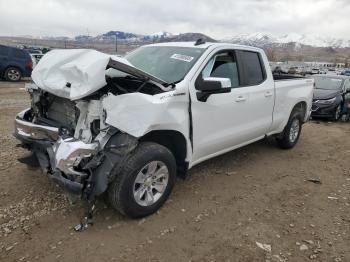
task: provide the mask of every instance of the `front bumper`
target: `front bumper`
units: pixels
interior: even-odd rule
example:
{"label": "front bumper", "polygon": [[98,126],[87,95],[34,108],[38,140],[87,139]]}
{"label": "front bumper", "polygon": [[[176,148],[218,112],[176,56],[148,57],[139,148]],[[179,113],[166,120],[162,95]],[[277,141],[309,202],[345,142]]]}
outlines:
{"label": "front bumper", "polygon": [[34,124],[25,120],[25,117],[29,110],[30,109],[26,109],[18,114],[16,117],[15,122],[15,135],[21,137],[25,138],[27,140],[40,140],[57,141],[59,136],[59,129],[55,127],[44,126],[40,125]]}
{"label": "front bumper", "polygon": [[321,104],[313,102],[312,107],[311,116],[314,117],[326,117],[328,118],[333,116],[336,109],[339,105],[339,103],[336,103],[328,105]]}
{"label": "front bumper", "polygon": [[99,146],[99,142],[89,143],[85,143],[72,137],[62,138],[59,134],[59,129],[55,127],[46,126],[34,124],[27,120],[26,119],[29,109],[20,112],[16,117],[15,122],[15,131],[14,136],[22,142],[22,146],[30,150],[35,156],[44,172],[48,174],[51,179],[66,189],[69,193],[80,194],[84,187],[84,182],[87,175],[79,166],[80,162],[84,159],[91,157],[97,153]]}

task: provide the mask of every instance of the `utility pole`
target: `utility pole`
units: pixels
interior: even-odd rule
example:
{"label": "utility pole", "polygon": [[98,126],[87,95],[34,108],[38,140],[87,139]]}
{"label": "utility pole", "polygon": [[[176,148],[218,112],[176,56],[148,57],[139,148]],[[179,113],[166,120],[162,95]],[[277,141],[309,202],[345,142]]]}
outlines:
{"label": "utility pole", "polygon": [[117,55],[118,46],[117,39],[117,35],[115,35],[115,51]]}

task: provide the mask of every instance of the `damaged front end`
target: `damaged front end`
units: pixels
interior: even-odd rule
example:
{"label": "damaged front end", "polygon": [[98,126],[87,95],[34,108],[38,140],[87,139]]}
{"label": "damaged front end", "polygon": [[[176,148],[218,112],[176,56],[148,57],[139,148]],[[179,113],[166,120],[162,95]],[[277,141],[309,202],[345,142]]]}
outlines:
{"label": "damaged front end", "polygon": [[112,170],[116,170],[127,156],[137,145],[137,139],[105,123],[105,113],[103,109],[101,100],[83,100],[71,101],[51,94],[40,89],[35,84],[31,84],[26,87],[31,96],[32,107],[21,112],[15,118],[15,137],[21,141],[20,146],[31,151],[29,155],[18,160],[32,166],[39,166],[55,182],[64,188],[69,193],[71,200],[83,199],[93,204],[94,198],[106,191],[109,182],[113,179],[115,174]]}
{"label": "damaged front end", "polygon": [[[91,218],[96,196],[103,194],[107,189],[109,185],[120,172],[126,159],[130,156],[139,143],[139,139],[156,127],[163,129],[158,123],[178,123],[180,127],[183,120],[177,116],[179,111],[177,107],[170,111],[167,101],[155,95],[174,90],[174,84],[168,83],[133,66],[125,59],[110,56],[91,50],[53,50],[44,56],[33,72],[32,77],[34,83],[26,85],[26,89],[30,95],[31,101],[31,107],[19,113],[15,120],[15,137],[19,139],[22,147],[27,149],[32,153],[18,160],[28,165],[40,167],[55,182],[64,188],[69,194],[71,200],[83,199],[87,205],[86,213],[82,223],[78,226],[78,230],[86,228]],[[174,100],[183,98],[174,95]]]}

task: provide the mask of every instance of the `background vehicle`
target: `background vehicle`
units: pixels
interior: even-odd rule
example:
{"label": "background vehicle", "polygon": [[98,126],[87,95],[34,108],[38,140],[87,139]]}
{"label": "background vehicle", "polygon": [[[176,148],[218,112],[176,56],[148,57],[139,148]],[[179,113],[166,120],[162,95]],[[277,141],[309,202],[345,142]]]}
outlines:
{"label": "background vehicle", "polygon": [[312,117],[322,117],[329,118],[336,121],[341,117],[344,99],[345,95],[350,92],[350,77],[343,76],[327,75],[318,75],[313,77],[315,80],[315,89],[312,108]]}
{"label": "background vehicle", "polygon": [[298,141],[303,123],[308,120],[312,104],[313,80],[286,75],[272,75],[267,58],[263,50],[252,47],[220,43],[206,43],[199,41],[195,43],[166,43],[144,46],[130,53],[124,58],[113,57],[91,50],[55,50],[46,54],[31,74],[35,84],[26,86],[32,98],[32,108],[19,113],[16,119],[15,136],[35,154],[20,161],[31,164],[36,157],[41,167],[48,172],[49,176],[71,193],[92,201],[97,196],[107,191],[111,205],[122,213],[134,217],[142,217],[151,214],[161,207],[172,191],[176,175],[185,176],[188,169],[206,160],[272,135],[276,137],[278,145],[285,149],[293,148]]}
{"label": "background vehicle", "polygon": [[311,69],[311,73],[312,75],[316,74],[320,74],[320,69],[318,68],[313,68]]}
{"label": "background vehicle", "polygon": [[304,68],[300,67],[292,67],[288,70],[288,74],[299,74],[299,75],[303,74],[304,70]]}
{"label": "background vehicle", "polygon": [[285,74],[289,73],[285,71],[279,66],[278,66],[274,68],[273,73],[274,74]]}
{"label": "background vehicle", "polygon": [[44,55],[41,50],[37,49],[24,49],[29,53],[32,58],[33,64],[33,69],[40,60],[43,56]]}
{"label": "background vehicle", "polygon": [[345,70],[341,72],[341,75],[348,76],[350,76],[350,70]]}
{"label": "background vehicle", "polygon": [[320,69],[319,72],[319,74],[327,74],[329,72],[328,69]]}
{"label": "background vehicle", "polygon": [[19,81],[23,77],[30,77],[33,67],[33,62],[31,57],[27,51],[17,48],[8,46],[0,45],[0,77],[4,78],[8,81]]}

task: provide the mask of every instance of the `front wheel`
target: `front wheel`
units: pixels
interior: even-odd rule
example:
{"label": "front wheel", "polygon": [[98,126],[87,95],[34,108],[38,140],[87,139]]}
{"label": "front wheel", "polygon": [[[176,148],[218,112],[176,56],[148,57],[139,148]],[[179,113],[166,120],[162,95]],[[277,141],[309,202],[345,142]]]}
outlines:
{"label": "front wheel", "polygon": [[108,196],[110,204],[121,213],[131,217],[138,218],[147,216],[157,211],[162,206],[169,196],[175,183],[176,177],[176,162],[172,153],[164,146],[154,143],[147,142],[140,144],[131,157],[126,162],[120,173],[116,175],[115,179],[110,185],[108,189]]}
{"label": "front wheel", "polygon": [[341,110],[342,112],[341,108],[341,105],[338,105],[335,110],[333,114],[332,120],[336,122],[337,121],[340,119],[341,115]]}
{"label": "front wheel", "polygon": [[302,114],[298,111],[294,111],[291,115],[287,124],[283,132],[277,137],[276,136],[276,140],[279,146],[284,149],[289,149],[294,147],[297,143],[299,139],[301,133],[302,125]]}

